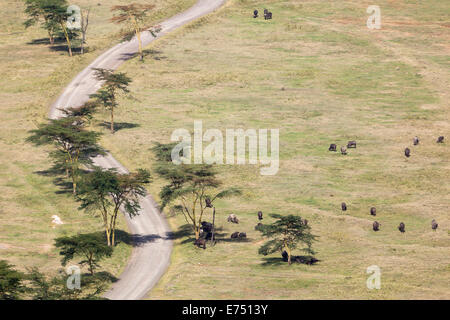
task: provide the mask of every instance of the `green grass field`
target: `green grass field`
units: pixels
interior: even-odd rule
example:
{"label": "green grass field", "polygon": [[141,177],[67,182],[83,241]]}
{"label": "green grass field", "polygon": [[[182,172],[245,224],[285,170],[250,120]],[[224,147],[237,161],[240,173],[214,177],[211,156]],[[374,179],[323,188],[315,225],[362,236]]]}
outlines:
{"label": "green grass field", "polygon": [[[56,45],[53,51],[45,40],[46,32],[38,26],[25,30],[23,23],[25,19],[23,0],[8,0],[0,2],[0,71],[2,75],[0,82],[0,110],[1,114],[0,147],[0,259],[5,259],[21,270],[35,266],[45,273],[54,274],[60,266],[60,257],[57,250],[53,246],[53,239],[59,236],[101,231],[102,227],[100,218],[91,216],[77,210],[78,205],[70,194],[60,193],[61,189],[53,184],[53,178],[37,174],[51,166],[47,157],[48,149],[35,147],[25,142],[27,131],[36,128],[36,123],[43,122],[47,117],[51,104],[73,77],[106,49],[119,42],[120,27],[109,22],[111,15],[110,9],[112,5],[146,1],[131,1],[127,0],[111,1],[95,1],[80,0],[75,3],[82,7],[91,6],[90,25],[87,38],[90,52],[82,56],[78,55],[71,58]],[[103,268],[117,276],[125,266],[131,251],[131,247],[122,243],[117,247],[113,256],[101,263]],[[154,18],[155,22],[172,15],[190,6],[194,1],[158,0]],[[65,224],[53,229],[51,223],[53,214],[59,215]],[[127,230],[125,220],[121,219],[118,229]]]}
{"label": "green grass field", "polygon": [[[232,0],[218,12],[201,19],[151,45],[152,55],[143,63],[136,60],[128,62],[119,69],[133,78],[131,94],[123,99],[115,117],[118,122],[137,124],[132,128],[119,130],[112,136],[105,133],[103,143],[129,170],[141,167],[153,168],[152,148],[154,142],[169,142],[172,131],[179,128],[193,129],[193,120],[203,120],[204,129],[251,128],[280,128],[280,170],[276,176],[260,176],[258,166],[218,166],[224,186],[239,186],[245,191],[241,196],[218,204],[218,223],[222,239],[228,239],[233,231],[247,232],[249,242],[221,241],[214,247],[204,250],[193,247],[190,235],[176,240],[171,266],[159,285],[149,294],[149,299],[429,299],[450,298],[450,246],[448,209],[450,205],[450,151],[447,143],[436,144],[437,136],[450,136],[448,105],[450,72],[448,67],[450,59],[450,5],[442,1],[378,1],[382,14],[382,30],[369,30],[366,26],[368,1],[268,1]],[[275,259],[258,255],[257,251],[263,240],[254,229],[260,209],[269,223],[268,213],[297,214],[308,219],[314,233],[320,237],[315,246],[319,263],[314,266],[284,264]],[[366,268],[377,264],[381,269],[382,290],[368,290]],[[350,140],[357,140],[358,147],[345,156],[327,151],[330,142],[344,145]],[[261,13],[265,7],[273,12],[273,20],[253,19],[251,14],[256,7]],[[373,217],[368,214],[371,206],[377,207],[381,232],[372,232]],[[170,217],[170,222],[175,231],[183,229],[184,217]],[[231,225],[225,221],[230,212],[242,219],[240,225]],[[148,189],[157,197],[163,182],[157,179]],[[402,220],[406,225],[406,234],[401,234],[396,228]],[[411,148],[412,156],[407,160],[402,153],[406,146]],[[430,225],[433,218],[441,225],[434,233]],[[412,146],[412,138],[417,135],[422,140],[418,146]],[[350,208],[344,214],[339,208],[343,200]],[[98,117],[99,122],[108,119],[106,113]]]}

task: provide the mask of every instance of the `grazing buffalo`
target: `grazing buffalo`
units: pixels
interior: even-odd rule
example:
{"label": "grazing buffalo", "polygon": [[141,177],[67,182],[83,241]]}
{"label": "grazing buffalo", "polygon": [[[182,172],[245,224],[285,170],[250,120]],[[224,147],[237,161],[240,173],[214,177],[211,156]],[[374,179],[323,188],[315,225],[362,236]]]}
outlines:
{"label": "grazing buffalo", "polygon": [[356,141],[349,141],[347,145],[347,148],[356,148]]}
{"label": "grazing buffalo", "polygon": [[207,222],[203,222],[201,223],[202,227],[202,230],[203,232],[201,236],[207,240],[211,240],[213,238],[212,231],[213,227],[212,223]]}
{"label": "grazing buffalo", "polygon": [[408,148],[406,148],[404,152],[405,156],[409,158],[410,156],[410,149]]}
{"label": "grazing buffalo", "polygon": [[239,222],[239,220],[235,214],[230,214],[227,219],[228,222],[234,223],[238,224]]}
{"label": "grazing buffalo", "polygon": [[242,239],[247,237],[246,233],[244,232],[240,233],[239,233],[238,237]]}
{"label": "grazing buffalo", "polygon": [[239,232],[235,232],[231,234],[231,239],[235,239],[239,237]]}
{"label": "grazing buffalo", "polygon": [[342,211],[346,211],[347,210],[347,206],[345,202],[342,202],[341,206],[342,210]]}
{"label": "grazing buffalo", "polygon": [[253,14],[253,18],[257,18],[258,16],[258,12],[259,14],[258,10],[254,10]]}
{"label": "grazing buffalo", "polygon": [[437,143],[443,143],[444,141],[444,136],[439,136],[437,140]]}
{"label": "grazing buffalo", "polygon": [[432,227],[432,228],[435,232],[438,227],[438,224],[435,220],[434,218],[432,221],[432,225],[431,223]]}
{"label": "grazing buffalo", "polygon": [[267,20],[273,19],[272,18],[272,12],[270,12],[266,9],[264,9],[264,19]]}
{"label": "grazing buffalo", "polygon": [[258,211],[258,218],[259,220],[263,220],[263,215],[262,211]]}
{"label": "grazing buffalo", "polygon": [[413,142],[414,145],[418,145],[419,143],[419,139],[416,135],[416,137],[414,137]]}
{"label": "grazing buffalo", "polygon": [[405,224],[402,222],[401,222],[398,227],[398,230],[403,233],[405,232]]}
{"label": "grazing buffalo", "polygon": [[373,230],[375,231],[379,231],[380,225],[382,225],[378,222],[377,221],[373,222]]}
{"label": "grazing buffalo", "polygon": [[376,208],[375,207],[371,207],[370,212],[370,213],[372,216],[376,216]]}
{"label": "grazing buffalo", "polygon": [[335,144],[330,144],[330,146],[328,150],[331,151],[332,151],[336,152],[337,150],[337,145]]}
{"label": "grazing buffalo", "polygon": [[194,245],[195,245],[200,248],[201,247],[203,247],[203,249],[206,249],[206,239],[202,238],[197,239],[194,243]]}

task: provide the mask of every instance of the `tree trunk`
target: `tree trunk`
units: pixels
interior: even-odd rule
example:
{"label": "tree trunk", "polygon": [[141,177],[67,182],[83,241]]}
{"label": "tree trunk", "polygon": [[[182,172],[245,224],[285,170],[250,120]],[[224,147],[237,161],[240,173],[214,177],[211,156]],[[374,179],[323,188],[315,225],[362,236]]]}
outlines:
{"label": "tree trunk", "polygon": [[64,31],[65,36],[68,46],[69,55],[70,57],[74,56],[72,54],[71,41],[70,41],[68,33],[66,27],[65,28],[64,23],[61,23],[61,25]]}
{"label": "tree trunk", "polygon": [[291,265],[291,250],[287,247],[286,246],[286,251],[288,255],[288,264]]}
{"label": "tree trunk", "polygon": [[141,37],[140,30],[139,32],[136,28],[136,34],[138,41],[139,48],[140,60],[142,61],[144,59],[142,46]]}
{"label": "tree trunk", "polygon": [[111,118],[110,129],[112,134],[114,134],[114,109],[112,106],[111,111]]}
{"label": "tree trunk", "polygon": [[107,226],[106,228],[105,226],[105,230],[107,239],[107,245],[110,246],[111,246],[111,236],[110,231]]}
{"label": "tree trunk", "polygon": [[196,226],[194,226],[195,234],[195,238],[197,241],[200,237],[200,232],[198,227]]}
{"label": "tree trunk", "polygon": [[92,276],[93,274],[94,276],[94,272],[93,261],[92,254],[90,254],[88,261],[89,259],[89,270]]}
{"label": "tree trunk", "polygon": [[215,241],[214,232],[215,234],[215,207],[213,207],[213,216],[212,231],[211,243],[214,243]]}

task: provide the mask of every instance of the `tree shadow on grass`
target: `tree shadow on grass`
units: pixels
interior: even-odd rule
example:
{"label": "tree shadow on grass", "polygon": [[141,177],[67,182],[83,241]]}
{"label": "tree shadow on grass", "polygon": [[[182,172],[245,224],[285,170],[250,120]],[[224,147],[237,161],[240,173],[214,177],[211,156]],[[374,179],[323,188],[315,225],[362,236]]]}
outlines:
{"label": "tree shadow on grass", "polygon": [[193,234],[192,226],[188,224],[187,224],[180,226],[177,231],[168,232],[166,235],[168,239],[174,240],[186,237],[192,236]]}
{"label": "tree shadow on grass", "polygon": [[[37,171],[33,172],[35,174],[47,177],[56,177],[52,180],[53,184],[59,188],[59,190],[54,192],[56,193],[54,194],[73,194],[73,190],[72,181],[68,178],[66,177],[65,170],[57,166],[54,166],[46,170]],[[81,172],[81,174],[85,174],[89,172],[87,170],[79,169]]]}
{"label": "tree shadow on grass", "polygon": [[[49,38],[47,37],[48,38],[44,38],[34,39],[28,42],[27,41],[27,45],[51,45]],[[66,43],[66,40],[63,38],[58,38],[58,37],[54,39],[54,44],[62,44]]]}
{"label": "tree shadow on grass", "polygon": [[[115,122],[114,125],[114,130],[115,132],[119,131],[123,129],[131,129],[136,128],[141,126],[138,124],[129,123],[123,122]],[[98,125],[107,129],[110,129],[111,125],[111,123],[106,121],[101,123]]]}
{"label": "tree shadow on grass", "polygon": [[134,247],[139,247],[149,243],[151,243],[158,239],[169,239],[168,237],[164,238],[159,235],[155,234],[142,235],[140,234],[131,234],[122,230],[119,229],[115,231],[116,246],[120,243],[124,243],[128,245],[130,245]]}
{"label": "tree shadow on grass", "polygon": [[83,283],[81,284],[87,284],[94,283],[98,281],[103,282],[109,282],[113,283],[118,281],[119,279],[110,273],[106,271],[98,271],[100,272],[95,272],[95,274],[93,275],[89,273],[84,273],[82,279]]}
{"label": "tree shadow on grass", "polygon": [[[161,55],[162,52],[157,50],[151,49],[145,49],[147,50],[143,50],[144,61],[147,57],[154,59],[152,60],[162,60],[167,59],[167,57]],[[121,55],[120,60],[125,61],[132,59],[139,56],[139,52],[134,52],[136,53],[125,53]]]}
{"label": "tree shadow on grass", "polygon": [[286,263],[281,257],[265,257],[267,258],[262,258],[263,262],[262,265],[265,266],[276,266],[287,265],[287,261]]}
{"label": "tree shadow on grass", "polygon": [[[292,256],[291,260],[293,265],[294,264],[298,264],[313,265],[320,261],[320,260],[317,259],[311,256]],[[265,266],[275,266],[288,265],[288,264],[287,260],[286,260],[281,257],[266,257],[262,259],[263,261],[262,265]]]}

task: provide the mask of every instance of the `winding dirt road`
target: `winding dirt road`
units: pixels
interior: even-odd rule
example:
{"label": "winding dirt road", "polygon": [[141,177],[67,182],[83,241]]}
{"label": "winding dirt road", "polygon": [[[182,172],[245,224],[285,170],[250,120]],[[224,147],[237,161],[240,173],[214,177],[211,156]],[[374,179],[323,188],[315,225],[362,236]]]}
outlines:
{"label": "winding dirt road", "polygon": [[[172,241],[170,237],[170,229],[164,217],[160,212],[157,205],[149,194],[140,200],[141,210],[139,215],[131,219],[127,216],[129,227],[135,238],[135,245],[129,263],[120,278],[104,296],[109,299],[120,300],[134,300],[143,298],[154,286],[165,272],[170,262],[170,257],[172,249]],[[134,37],[131,41],[121,43],[106,51],[75,77],[52,106],[49,117],[53,119],[63,116],[59,108],[79,107],[89,100],[89,96],[97,91],[101,86],[101,82],[95,79],[93,68],[117,69],[122,63],[131,58],[138,52],[138,43]],[[159,37],[193,20],[209,13],[220,7],[227,0],[199,0],[193,7],[161,23],[162,28]],[[104,168],[115,168],[120,172],[124,173],[128,170],[109,154],[94,159],[95,164]],[[142,40],[144,47],[155,39],[150,32],[142,32]]]}

